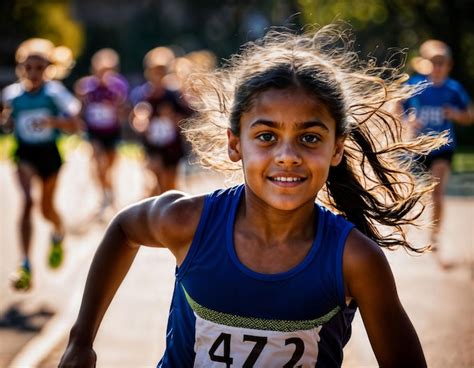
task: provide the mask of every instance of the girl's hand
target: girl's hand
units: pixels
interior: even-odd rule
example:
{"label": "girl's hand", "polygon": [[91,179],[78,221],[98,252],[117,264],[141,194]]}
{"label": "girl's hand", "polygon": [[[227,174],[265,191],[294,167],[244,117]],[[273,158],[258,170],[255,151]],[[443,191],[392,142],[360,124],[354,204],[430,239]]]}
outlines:
{"label": "girl's hand", "polygon": [[408,128],[408,131],[411,136],[417,136],[420,132],[424,126],[423,122],[419,119],[414,111],[410,111],[405,117],[404,120],[407,124]]}
{"label": "girl's hand", "polygon": [[46,118],[36,119],[34,120],[32,125],[35,130],[37,131],[41,131],[48,128],[56,128],[56,119],[53,117],[44,117]]}
{"label": "girl's hand", "polygon": [[10,117],[8,117],[4,119],[0,116],[0,132],[7,133],[11,133],[13,129],[14,126],[14,122],[12,118]]}
{"label": "girl's hand", "polygon": [[97,358],[95,352],[92,348],[83,346],[78,346],[71,342],[68,346],[59,363],[59,368],[73,367],[80,368],[88,368],[95,367]]}
{"label": "girl's hand", "polygon": [[415,136],[419,135],[424,126],[423,122],[419,119],[418,118],[414,118],[411,122],[412,125],[411,125],[413,133],[414,137]]}
{"label": "girl's hand", "polygon": [[147,102],[139,102],[133,109],[131,113],[130,120],[133,129],[139,133],[142,133],[146,131],[150,123],[150,118],[152,114],[153,110],[151,105]]}
{"label": "girl's hand", "polygon": [[47,128],[58,129],[66,133],[77,133],[84,129],[84,125],[82,120],[76,116],[68,117],[57,117],[49,116],[51,117],[46,117],[37,121],[37,126],[39,130],[45,129]]}

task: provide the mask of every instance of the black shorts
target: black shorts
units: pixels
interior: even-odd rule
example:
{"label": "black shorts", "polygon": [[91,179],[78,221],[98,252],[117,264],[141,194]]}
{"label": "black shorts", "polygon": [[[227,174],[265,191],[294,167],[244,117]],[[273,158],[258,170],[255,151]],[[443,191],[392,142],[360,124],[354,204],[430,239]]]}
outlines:
{"label": "black shorts", "polygon": [[54,143],[35,145],[26,144],[19,142],[14,155],[15,159],[18,163],[27,163],[33,167],[41,178],[46,179],[51,176],[58,173],[62,164],[62,160],[56,144]]}
{"label": "black shorts", "polygon": [[451,165],[454,153],[454,151],[450,150],[445,150],[447,151],[435,152],[428,155],[422,156],[417,157],[416,160],[420,167],[424,169],[425,170],[430,170],[432,166],[435,161],[442,160],[446,161]]}
{"label": "black shorts", "polygon": [[96,143],[100,145],[103,149],[107,151],[114,150],[119,142],[121,137],[120,132],[121,131],[118,131],[106,134],[89,131],[87,135],[90,142]]}

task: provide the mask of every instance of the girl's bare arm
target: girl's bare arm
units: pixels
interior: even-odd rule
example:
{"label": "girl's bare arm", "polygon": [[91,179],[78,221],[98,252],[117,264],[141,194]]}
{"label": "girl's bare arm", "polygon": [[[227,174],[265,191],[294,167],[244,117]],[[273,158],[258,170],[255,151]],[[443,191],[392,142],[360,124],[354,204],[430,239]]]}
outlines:
{"label": "girl's bare arm", "polygon": [[357,301],[367,333],[379,366],[384,367],[426,367],[426,362],[422,348],[416,332],[399,299],[391,269],[381,248],[358,231],[354,229],[349,235],[344,253],[344,277],[348,294]]}
{"label": "girl's bare arm", "polygon": [[55,128],[70,134],[79,132],[84,129],[84,122],[77,116],[68,116],[66,117],[49,117],[44,119],[42,123],[47,127]]}
{"label": "girl's bare arm", "polygon": [[71,331],[68,346],[60,362],[60,367],[77,366],[91,367],[95,365],[95,354],[92,348],[93,342],[103,317],[117,290],[127,273],[138,251],[140,244],[156,247],[166,247],[170,249],[180,265],[186,254],[198,223],[203,202],[203,197],[187,197],[178,192],[169,192],[159,197],[151,198],[133,205],[122,211],[114,218],[108,227],[94,257],[88,276],[78,317]]}
{"label": "girl's bare arm", "polygon": [[452,120],[457,123],[461,125],[469,125],[473,123],[474,118],[473,107],[469,106],[465,109],[454,109],[450,107],[445,107],[444,109],[444,113],[446,118]]}

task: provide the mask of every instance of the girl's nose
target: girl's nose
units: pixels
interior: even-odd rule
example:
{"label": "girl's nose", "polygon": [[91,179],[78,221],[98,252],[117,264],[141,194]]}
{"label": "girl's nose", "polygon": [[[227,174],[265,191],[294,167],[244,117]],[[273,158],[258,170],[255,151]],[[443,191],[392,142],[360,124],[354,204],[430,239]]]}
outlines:
{"label": "girl's nose", "polygon": [[279,145],[275,157],[275,162],[280,165],[293,166],[301,164],[302,160],[300,155],[297,150],[292,143],[284,143],[284,142]]}

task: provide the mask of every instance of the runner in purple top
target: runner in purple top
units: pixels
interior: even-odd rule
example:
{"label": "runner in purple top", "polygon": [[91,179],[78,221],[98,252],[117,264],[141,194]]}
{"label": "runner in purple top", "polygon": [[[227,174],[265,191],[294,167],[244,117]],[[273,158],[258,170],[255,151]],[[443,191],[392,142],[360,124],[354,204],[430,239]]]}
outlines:
{"label": "runner in purple top", "polygon": [[82,115],[87,127],[88,137],[92,145],[96,167],[96,174],[103,192],[102,212],[108,205],[113,204],[113,193],[111,173],[117,155],[116,150],[116,144],[120,140],[121,122],[127,117],[127,106],[128,84],[124,77],[117,73],[119,61],[119,55],[112,49],[101,49],[94,54],[91,60],[93,75],[84,77],[77,82],[75,88],[76,93],[83,103]]}

